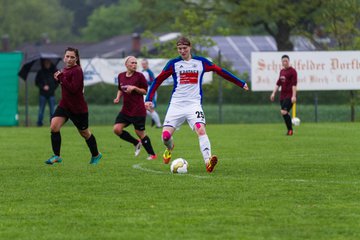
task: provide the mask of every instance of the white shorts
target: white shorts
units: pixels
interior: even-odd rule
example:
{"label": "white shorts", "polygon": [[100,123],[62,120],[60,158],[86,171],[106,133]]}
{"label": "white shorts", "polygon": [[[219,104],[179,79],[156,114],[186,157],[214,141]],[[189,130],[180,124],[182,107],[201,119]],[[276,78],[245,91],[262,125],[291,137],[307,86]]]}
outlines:
{"label": "white shorts", "polygon": [[206,124],[205,116],[201,105],[197,103],[185,103],[187,104],[181,103],[183,104],[170,104],[165,117],[164,121],[163,126],[168,126],[173,127],[177,129],[182,125],[185,120],[187,121],[191,129],[194,130],[194,127],[196,123],[201,123]]}

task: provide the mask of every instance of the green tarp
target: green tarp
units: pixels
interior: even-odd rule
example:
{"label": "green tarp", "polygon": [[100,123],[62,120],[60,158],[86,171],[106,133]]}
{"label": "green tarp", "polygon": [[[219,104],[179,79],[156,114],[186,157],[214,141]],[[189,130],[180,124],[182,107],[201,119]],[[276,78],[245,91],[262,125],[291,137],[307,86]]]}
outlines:
{"label": "green tarp", "polygon": [[22,53],[0,53],[0,126],[14,126],[18,125],[18,73],[22,59]]}

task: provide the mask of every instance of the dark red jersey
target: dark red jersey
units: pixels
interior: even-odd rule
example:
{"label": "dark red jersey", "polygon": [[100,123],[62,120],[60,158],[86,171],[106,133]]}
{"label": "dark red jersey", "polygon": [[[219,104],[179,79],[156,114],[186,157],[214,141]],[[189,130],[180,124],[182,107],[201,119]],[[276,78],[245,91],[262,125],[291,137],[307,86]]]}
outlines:
{"label": "dark red jersey", "polygon": [[126,72],[123,72],[118,75],[118,90],[122,91],[123,101],[123,105],[121,111],[125,115],[133,117],[146,117],[146,111],[144,103],[144,95],[139,94],[135,91],[133,91],[129,94],[123,91],[129,85],[135,86],[142,89],[147,90],[148,86],[147,82],[143,74],[139,72],[135,72],[131,77],[126,77]]}
{"label": "dark red jersey", "polygon": [[61,73],[58,77],[61,87],[62,91],[62,96],[60,101],[59,106],[75,114],[84,113],[88,112],[87,104],[84,98],[84,83],[83,72],[80,66],[76,65],[69,68],[64,68]]}
{"label": "dark red jersey", "polygon": [[292,88],[292,87],[297,85],[297,74],[296,70],[292,67],[290,67],[286,69],[282,69],[280,72],[280,75],[278,80],[276,84],[281,87],[280,100],[287,99],[285,98],[289,98],[291,99],[293,93]]}

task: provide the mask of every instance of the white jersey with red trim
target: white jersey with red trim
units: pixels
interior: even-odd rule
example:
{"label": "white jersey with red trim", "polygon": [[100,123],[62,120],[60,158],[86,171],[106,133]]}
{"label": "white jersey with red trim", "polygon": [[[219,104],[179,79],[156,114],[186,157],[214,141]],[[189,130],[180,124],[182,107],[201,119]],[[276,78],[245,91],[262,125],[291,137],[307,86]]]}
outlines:
{"label": "white jersey with red trim", "polygon": [[173,90],[171,99],[170,103],[182,103],[186,102],[199,103],[201,104],[202,100],[202,88],[203,76],[205,72],[213,71],[227,80],[243,88],[246,83],[242,80],[238,78],[231,73],[226,70],[219,67],[207,59],[203,57],[196,56],[192,56],[191,60],[185,61],[180,57],[170,60],[162,71],[159,75],[154,81],[149,90],[145,101],[150,101],[152,100],[157,89],[161,84],[165,80],[172,75],[174,82]]}

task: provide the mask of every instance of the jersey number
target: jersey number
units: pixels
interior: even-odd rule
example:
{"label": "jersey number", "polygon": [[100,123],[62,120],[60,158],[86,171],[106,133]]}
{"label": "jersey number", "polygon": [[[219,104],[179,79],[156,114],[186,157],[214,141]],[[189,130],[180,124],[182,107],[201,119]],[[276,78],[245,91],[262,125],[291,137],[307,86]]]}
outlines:
{"label": "jersey number", "polygon": [[195,113],[197,114],[197,118],[204,118],[204,113],[201,111],[196,111]]}

